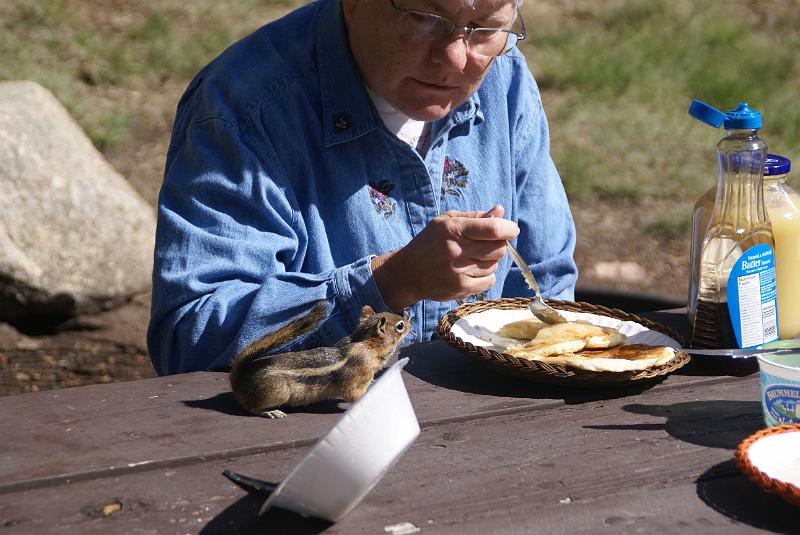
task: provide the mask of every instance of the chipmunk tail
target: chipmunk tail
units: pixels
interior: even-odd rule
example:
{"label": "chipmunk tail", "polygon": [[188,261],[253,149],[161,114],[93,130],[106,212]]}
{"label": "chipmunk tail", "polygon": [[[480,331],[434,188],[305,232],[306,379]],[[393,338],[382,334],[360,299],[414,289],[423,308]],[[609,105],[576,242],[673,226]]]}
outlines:
{"label": "chipmunk tail", "polygon": [[259,356],[290,341],[317,329],[322,320],[326,317],[327,307],[325,300],[319,300],[308,314],[298,317],[272,332],[255,341],[241,351],[236,357],[233,364],[233,370],[240,368]]}

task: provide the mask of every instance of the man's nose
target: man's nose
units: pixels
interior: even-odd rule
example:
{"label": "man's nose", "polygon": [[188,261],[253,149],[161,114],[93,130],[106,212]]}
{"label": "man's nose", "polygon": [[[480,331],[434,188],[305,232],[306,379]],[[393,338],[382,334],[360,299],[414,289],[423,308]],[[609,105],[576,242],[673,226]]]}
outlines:
{"label": "man's nose", "polygon": [[435,61],[451,70],[460,72],[464,70],[466,66],[468,57],[468,50],[465,36],[463,32],[454,31],[441,42],[436,45],[433,56]]}

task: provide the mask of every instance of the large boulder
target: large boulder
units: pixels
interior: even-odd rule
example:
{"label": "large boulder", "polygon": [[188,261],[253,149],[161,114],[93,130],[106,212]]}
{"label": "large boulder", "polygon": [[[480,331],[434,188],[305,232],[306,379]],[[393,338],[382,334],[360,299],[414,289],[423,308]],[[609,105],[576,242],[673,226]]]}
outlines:
{"label": "large boulder", "polygon": [[57,99],[45,88],[30,81],[0,82],[0,320],[12,323],[41,317],[64,318],[80,313],[94,313],[123,302],[150,286],[155,226],[154,211],[103,157]]}

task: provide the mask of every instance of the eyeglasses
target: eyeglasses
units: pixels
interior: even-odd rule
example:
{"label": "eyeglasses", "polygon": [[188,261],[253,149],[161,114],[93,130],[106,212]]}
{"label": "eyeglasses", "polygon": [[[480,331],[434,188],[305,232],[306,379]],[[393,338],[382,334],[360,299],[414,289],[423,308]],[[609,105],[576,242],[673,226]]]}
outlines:
{"label": "eyeglasses", "polygon": [[397,25],[398,29],[416,41],[425,42],[438,42],[451,35],[453,31],[457,29],[464,32],[464,40],[469,51],[482,56],[493,57],[506,54],[516,46],[518,42],[525,39],[526,35],[524,20],[517,9],[517,16],[521,23],[520,33],[511,30],[498,28],[466,27],[457,26],[447,18],[431,13],[401,7],[393,0],[388,0],[391,5],[400,15]]}

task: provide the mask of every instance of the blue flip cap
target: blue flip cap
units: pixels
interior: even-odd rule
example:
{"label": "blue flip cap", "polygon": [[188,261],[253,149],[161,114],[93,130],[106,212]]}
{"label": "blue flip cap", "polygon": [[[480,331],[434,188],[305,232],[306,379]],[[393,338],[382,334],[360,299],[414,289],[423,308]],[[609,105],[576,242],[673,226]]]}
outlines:
{"label": "blue flip cap", "polygon": [[725,113],[699,100],[694,99],[689,109],[689,114],[693,117],[716,128],[723,126],[727,129],[757,129],[762,127],[762,118],[759,112],[750,108],[747,103],[739,103],[736,109]]}

